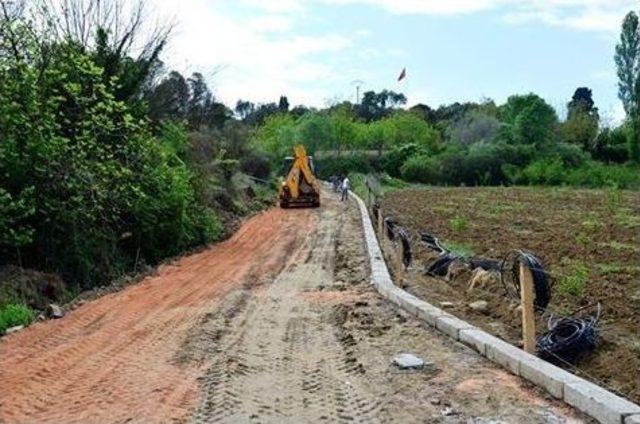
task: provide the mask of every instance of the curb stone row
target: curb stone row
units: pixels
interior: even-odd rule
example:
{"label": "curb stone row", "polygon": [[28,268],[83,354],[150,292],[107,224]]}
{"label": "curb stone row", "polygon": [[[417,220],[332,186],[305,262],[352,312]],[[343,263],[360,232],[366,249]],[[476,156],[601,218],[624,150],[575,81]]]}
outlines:
{"label": "curb stone row", "polygon": [[583,379],[522,350],[418,298],[394,285],[387,267],[365,204],[355,193],[351,192],[360,209],[367,251],[371,268],[371,282],[382,296],[448,336],[470,347],[493,362],[502,366],[514,374],[519,376],[544,389],[554,396],[604,424],[640,424],[640,406],[628,401],[597,385]]}

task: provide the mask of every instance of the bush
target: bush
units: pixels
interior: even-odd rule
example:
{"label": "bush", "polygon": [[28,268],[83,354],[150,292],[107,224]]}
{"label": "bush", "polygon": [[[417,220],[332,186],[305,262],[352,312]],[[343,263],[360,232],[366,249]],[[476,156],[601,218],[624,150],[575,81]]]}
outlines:
{"label": "bush", "polygon": [[592,151],[593,158],[608,163],[625,163],[629,158],[629,152],[627,146],[627,139],[629,136],[629,131],[627,127],[623,125],[612,130],[608,128],[604,128],[596,137]]}
{"label": "bush", "polygon": [[436,156],[418,155],[408,159],[401,168],[401,174],[405,180],[431,184],[456,185],[497,185],[509,182],[508,176],[504,169],[505,165],[511,164],[517,168],[528,161],[534,151],[532,146],[515,146],[502,143],[477,143],[466,149],[454,146],[449,147],[446,151]]}
{"label": "bush", "polygon": [[34,312],[26,306],[22,304],[8,304],[0,307],[0,333],[4,333],[7,329],[15,326],[22,325],[26,326],[32,322],[34,318]]}
{"label": "bush", "polygon": [[410,158],[403,164],[400,170],[402,178],[407,181],[430,184],[437,184],[440,180],[440,175],[439,162],[435,158],[425,155],[418,155]]}
{"label": "bush", "polygon": [[394,177],[401,177],[401,168],[407,159],[418,154],[426,154],[420,146],[414,143],[394,147],[382,156],[382,167],[386,173]]}
{"label": "bush", "polygon": [[640,187],[640,171],[639,167],[620,165],[607,165],[594,161],[587,161],[578,167],[570,167],[565,165],[560,158],[544,159],[535,161],[521,170],[513,168],[507,170],[512,183],[528,185],[564,185],[594,188],[602,187],[635,188]]}
{"label": "bush", "polygon": [[366,174],[374,172],[374,159],[364,154],[348,154],[350,155],[331,157],[327,157],[315,160],[316,172],[321,179],[327,179],[332,176],[340,175],[344,175],[355,172]]}

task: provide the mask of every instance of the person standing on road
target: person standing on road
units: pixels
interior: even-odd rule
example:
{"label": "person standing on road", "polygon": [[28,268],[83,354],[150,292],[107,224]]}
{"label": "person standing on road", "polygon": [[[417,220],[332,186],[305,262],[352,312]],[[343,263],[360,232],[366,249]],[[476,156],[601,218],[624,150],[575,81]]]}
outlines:
{"label": "person standing on road", "polygon": [[347,176],[345,176],[342,181],[341,188],[341,201],[346,201],[348,197],[348,194],[350,186],[350,182]]}

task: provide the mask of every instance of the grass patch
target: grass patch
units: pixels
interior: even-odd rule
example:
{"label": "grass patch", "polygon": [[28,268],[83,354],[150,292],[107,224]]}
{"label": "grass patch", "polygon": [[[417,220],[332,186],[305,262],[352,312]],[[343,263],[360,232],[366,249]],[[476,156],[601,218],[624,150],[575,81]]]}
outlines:
{"label": "grass patch", "polygon": [[467,218],[457,216],[450,220],[450,222],[452,230],[457,232],[466,230],[469,226],[469,222]]}
{"label": "grass patch", "polygon": [[453,212],[453,208],[446,206],[440,205],[436,205],[431,207],[432,211],[440,215],[444,215],[444,216],[448,215]]}
{"label": "grass patch", "polygon": [[640,272],[640,266],[634,266],[626,265],[618,263],[598,263],[595,265],[598,271],[601,275],[616,274],[622,273],[635,274]]}
{"label": "grass patch", "polygon": [[560,293],[568,295],[579,296],[583,293],[588,281],[589,274],[589,270],[587,266],[580,262],[575,262],[571,268],[568,274],[564,275],[557,283],[557,288]]}
{"label": "grass patch", "polygon": [[588,231],[594,232],[602,228],[603,224],[599,221],[595,219],[590,219],[583,221],[581,224],[584,229]]}
{"label": "grass patch", "polygon": [[627,229],[634,229],[640,227],[640,216],[630,214],[628,211],[623,209],[616,213],[615,217],[617,224]]}
{"label": "grass patch", "polygon": [[575,239],[577,244],[578,244],[584,247],[588,246],[591,242],[591,237],[583,232],[582,232],[577,235]]}
{"label": "grass patch", "polygon": [[601,246],[606,248],[610,248],[616,251],[621,251],[640,252],[640,248],[637,247],[633,245],[616,241],[610,241],[612,242],[604,243],[600,243]]}
{"label": "grass patch", "polygon": [[502,204],[490,206],[487,210],[488,214],[493,215],[501,215],[504,213],[524,210],[524,206],[519,203],[512,203],[510,204]]}
{"label": "grass patch", "polygon": [[474,252],[475,248],[469,244],[454,242],[443,242],[443,246],[455,256],[466,257],[474,256]]}
{"label": "grass patch", "polygon": [[9,328],[20,325],[26,326],[32,322],[34,318],[34,312],[26,306],[22,304],[8,304],[0,307],[0,333],[4,333]]}

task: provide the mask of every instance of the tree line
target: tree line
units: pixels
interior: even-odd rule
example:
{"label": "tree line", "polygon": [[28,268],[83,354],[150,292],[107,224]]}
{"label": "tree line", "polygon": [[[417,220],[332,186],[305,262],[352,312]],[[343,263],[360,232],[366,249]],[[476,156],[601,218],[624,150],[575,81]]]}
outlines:
{"label": "tree line", "polygon": [[562,120],[551,105],[535,93],[512,95],[501,105],[488,98],[479,102],[454,103],[433,108],[422,103],[405,109],[406,98],[403,94],[385,90],[365,93],[360,104],[344,102],[322,109],[306,109],[304,114],[275,113],[266,118],[254,136],[254,141],[276,160],[290,150],[291,145],[300,142],[307,144],[310,150],[319,154],[319,169],[322,176],[352,172],[381,172],[413,182],[448,185],[566,185],[592,187],[640,187],[640,20],[635,12],[630,12],[624,19],[614,58],[618,70],[620,99],[626,113],[625,121],[614,127],[603,122],[589,87],[578,87],[567,103],[567,115]]}

